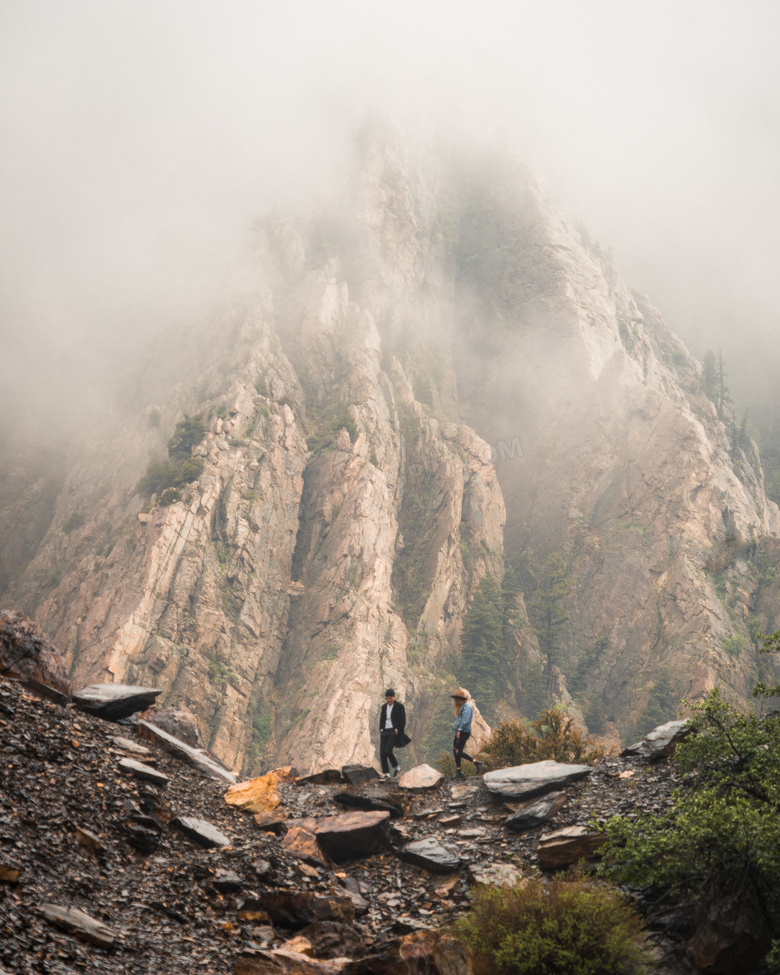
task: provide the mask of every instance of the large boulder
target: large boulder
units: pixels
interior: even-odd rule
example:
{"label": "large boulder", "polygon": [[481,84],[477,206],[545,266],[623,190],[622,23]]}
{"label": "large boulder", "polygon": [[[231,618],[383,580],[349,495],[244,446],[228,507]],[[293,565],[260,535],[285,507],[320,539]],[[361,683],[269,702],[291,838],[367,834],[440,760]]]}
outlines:
{"label": "large boulder", "polygon": [[547,760],[514,767],[506,768],[486,773],[483,777],[483,782],[494,797],[506,800],[527,800],[564,787],[591,774],[591,768],[586,765],[566,764]]}
{"label": "large boulder", "polygon": [[149,708],[162,691],[158,689],[114,683],[104,683],[86,686],[73,694],[73,702],[76,707],[85,712],[106,720],[117,721]]}
{"label": "large boulder", "polygon": [[427,790],[437,788],[442,782],[444,777],[441,772],[427,764],[423,764],[413,768],[400,776],[398,783],[400,788],[413,791]]}
{"label": "large boulder", "polygon": [[269,772],[262,776],[232,785],[225,794],[224,798],[226,803],[251,813],[263,815],[269,814],[278,807],[281,801],[278,791],[279,780],[274,772]]}
{"label": "large boulder", "polygon": [[267,891],[263,896],[263,908],[274,925],[295,930],[320,921],[330,921],[346,924],[353,924],[355,915],[355,910],[351,899],[348,895],[332,894],[325,897],[308,891],[288,890]]}
{"label": "large boulder", "polygon": [[607,840],[604,834],[592,831],[583,826],[571,826],[540,837],[537,850],[540,869],[555,869],[575,864],[582,860],[592,860]]}
{"label": "large boulder", "polygon": [[762,958],[770,946],[771,937],[764,913],[754,897],[749,895],[736,898],[725,898],[709,904],[698,925],[687,951],[688,956],[702,972],[714,975],[743,975],[743,973],[760,971]]}
{"label": "large boulder", "polygon": [[625,757],[641,757],[653,762],[671,755],[676,748],[677,744],[691,732],[690,723],[684,720],[674,720],[657,727],[642,740],[625,748],[621,755]]}
{"label": "large boulder", "polygon": [[419,840],[411,842],[402,847],[399,853],[400,859],[421,867],[433,873],[450,873],[458,869],[461,863],[459,855],[444,847],[433,835]]}
{"label": "large boulder", "polygon": [[321,819],[316,822],[315,833],[320,848],[333,861],[339,863],[347,860],[378,853],[387,846],[387,838],[384,827],[391,817],[388,811],[355,811]]}
{"label": "large boulder", "polygon": [[21,613],[2,611],[0,615],[0,675],[36,683],[52,689],[66,696],[70,695],[71,687],[62,655],[35,623]]}
{"label": "large boulder", "polygon": [[509,817],[504,824],[507,828],[520,832],[529,830],[544,825],[556,815],[567,801],[567,795],[563,792],[555,792],[526,802]]}

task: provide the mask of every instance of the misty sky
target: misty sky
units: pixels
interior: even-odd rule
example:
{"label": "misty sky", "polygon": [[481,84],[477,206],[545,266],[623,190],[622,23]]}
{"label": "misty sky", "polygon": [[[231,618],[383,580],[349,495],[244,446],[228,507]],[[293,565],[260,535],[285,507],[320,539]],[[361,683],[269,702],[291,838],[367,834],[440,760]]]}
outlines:
{"label": "misty sky", "polygon": [[780,360],[780,63],[780,3],[774,2],[639,2],[379,0],[313,2],[254,0],[0,0],[0,260],[0,333],[6,377],[0,407],[35,403],[53,376],[71,376],[69,398],[80,399],[92,373],[143,335],[203,311],[222,280],[252,218],[269,207],[305,206],[337,164],[351,123],[359,109],[373,105],[406,121],[445,123],[465,139],[498,136],[517,148],[543,174],[554,197],[613,253],[627,283],[646,292],[697,355],[718,344],[741,376],[753,365],[767,387]]}

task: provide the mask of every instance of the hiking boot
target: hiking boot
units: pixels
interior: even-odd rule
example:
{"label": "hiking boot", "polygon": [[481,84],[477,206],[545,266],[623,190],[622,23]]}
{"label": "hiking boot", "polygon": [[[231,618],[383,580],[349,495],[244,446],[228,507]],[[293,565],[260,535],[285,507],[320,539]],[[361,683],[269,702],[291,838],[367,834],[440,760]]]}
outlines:
{"label": "hiking boot", "polygon": [[460,768],[456,770],[456,772],[454,778],[458,779],[461,778],[465,777],[463,772]]}
{"label": "hiking boot", "polygon": [[392,773],[392,777],[396,777],[400,776],[401,772],[400,764],[399,766],[395,766]]}
{"label": "hiking boot", "polygon": [[484,766],[484,762],[475,759],[474,764],[477,776],[480,775]]}

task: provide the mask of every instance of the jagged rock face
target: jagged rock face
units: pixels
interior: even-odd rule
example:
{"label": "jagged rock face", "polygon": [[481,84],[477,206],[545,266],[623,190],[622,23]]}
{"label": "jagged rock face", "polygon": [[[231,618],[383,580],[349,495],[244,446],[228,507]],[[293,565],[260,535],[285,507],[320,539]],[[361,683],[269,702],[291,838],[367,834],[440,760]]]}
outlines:
{"label": "jagged rock face", "polygon": [[[106,680],[162,687],[161,706],[180,704],[199,716],[205,745],[232,769],[278,758],[311,769],[375,761],[376,722],[385,687],[392,683],[414,719],[415,704],[434,675],[457,667],[460,629],[473,591],[486,571],[501,575],[505,510],[488,448],[471,429],[418,401],[403,363],[386,348],[377,324],[405,303],[419,321],[439,313],[437,302],[421,302],[417,292],[427,257],[419,246],[416,214],[389,230],[369,197],[383,193],[383,169],[369,166],[358,207],[371,261],[380,263],[386,288],[380,294],[367,279],[353,286],[365,305],[354,302],[336,259],[312,267],[303,238],[293,226],[276,222],[256,227],[250,264],[242,279],[244,307],[230,313],[217,330],[201,339],[201,362],[222,359],[218,367],[192,373],[156,413],[176,419],[177,409],[210,414],[207,433],[191,452],[204,463],[202,473],[172,504],[146,506],[135,488],[149,455],[149,410],[117,444],[102,443],[102,456],[86,456],[70,474],[50,530],[17,591],[67,654],[75,686]],[[102,505],[64,535],[61,527],[74,510],[87,511],[86,487],[104,486]],[[63,580],[40,600],[42,574],[53,562],[62,566]]]}
{"label": "jagged rock face", "polygon": [[[3,602],[31,612],[67,655],[75,687],[104,680],[160,687],[160,706],[182,705],[198,716],[202,741],[221,761],[245,774],[286,761],[308,770],[376,762],[377,711],[390,684],[407,706],[415,760],[435,721],[435,704],[466,679],[459,674],[461,629],[473,594],[486,573],[502,577],[505,547],[520,576],[529,549],[540,563],[553,550],[564,555],[572,581],[564,654],[553,674],[559,697],[589,646],[609,640],[580,683],[626,726],[636,718],[661,670],[668,673],[677,692],[695,696],[718,682],[738,697],[748,692],[756,662],[747,648],[747,620],[760,586],[755,551],[777,561],[765,541],[778,527],[778,509],[765,498],[758,458],[749,448],[730,458],[727,434],[700,389],[700,369],[650,306],[622,286],[613,267],[546,202],[533,176],[519,165],[475,160],[446,167],[386,131],[373,130],[362,140],[351,198],[340,202],[338,216],[295,224],[274,218],[254,224],[231,310],[178,345],[162,342],[123,406],[69,458],[62,488],[50,477],[44,500],[20,500],[0,486],[3,524],[30,512],[22,546],[3,543],[0,565],[15,565]],[[168,438],[184,413],[205,415],[207,432],[191,452],[204,466],[196,481],[149,505],[136,486],[151,457],[164,457]],[[539,660],[539,648],[519,597],[516,636],[507,643],[506,694],[511,712],[520,659]]]}
{"label": "jagged rock face", "polygon": [[[508,510],[506,552],[521,572],[530,552],[540,563],[554,550],[566,560],[572,584],[561,669],[571,676],[583,652],[601,640],[607,647],[587,675],[588,688],[626,728],[641,709],[661,669],[667,671],[677,697],[697,698],[718,684],[734,698],[746,698],[755,679],[756,657],[750,649],[748,618],[760,586],[758,548],[778,530],[778,508],[765,497],[761,468],[754,444],[734,450],[711,402],[702,394],[701,369],[644,298],[623,287],[611,262],[589,244],[545,201],[533,177],[516,166],[509,182],[506,169],[489,197],[479,181],[473,195],[478,199],[461,226],[461,248],[469,233],[478,256],[463,260],[462,292],[472,298],[467,320],[461,324],[461,392],[478,400],[477,430],[497,448],[496,467]],[[469,380],[464,364],[479,377],[479,390]],[[487,333],[493,346],[480,353]]]}

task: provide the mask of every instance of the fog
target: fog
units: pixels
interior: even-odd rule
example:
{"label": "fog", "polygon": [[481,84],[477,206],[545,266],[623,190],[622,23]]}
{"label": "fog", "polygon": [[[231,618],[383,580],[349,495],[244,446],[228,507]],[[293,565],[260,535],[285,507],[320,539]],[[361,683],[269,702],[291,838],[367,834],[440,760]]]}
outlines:
{"label": "fog", "polygon": [[611,246],[626,283],[646,292],[696,354],[721,345],[742,403],[772,382],[780,356],[780,189],[780,62],[775,49],[780,30],[780,6],[773,2],[574,2],[412,2],[235,0],[221,4],[197,0],[5,0],[0,5],[0,117],[4,146],[0,159],[0,330],[4,375],[0,404],[6,426],[20,415],[50,410],[73,416],[104,401],[114,372],[153,333],[215,307],[248,225],[260,212],[311,206],[345,166],[345,149],[356,115],[370,108],[413,125],[446,129],[465,141],[490,137],[514,147],[543,174],[554,198],[605,247]]}

